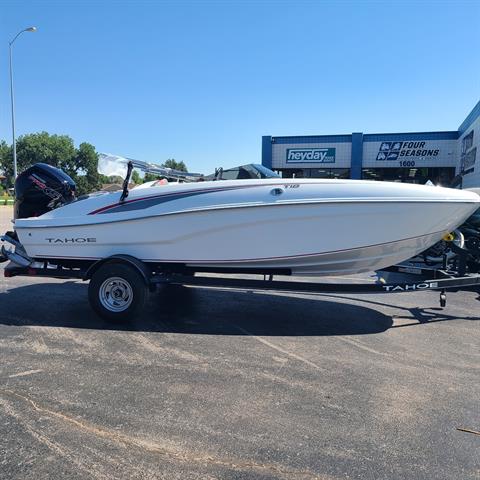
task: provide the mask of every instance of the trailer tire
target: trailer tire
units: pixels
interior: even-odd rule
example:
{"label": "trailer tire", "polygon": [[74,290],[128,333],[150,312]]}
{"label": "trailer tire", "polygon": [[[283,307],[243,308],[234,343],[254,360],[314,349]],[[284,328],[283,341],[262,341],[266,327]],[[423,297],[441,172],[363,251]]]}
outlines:
{"label": "trailer tire", "polygon": [[145,282],[145,280],[136,268],[127,264],[117,263],[107,263],[100,267],[92,276],[89,285],[88,291],[89,301],[92,308],[99,316],[107,320],[117,322],[124,322],[130,320],[139,312],[144,308],[148,294],[148,287]]}

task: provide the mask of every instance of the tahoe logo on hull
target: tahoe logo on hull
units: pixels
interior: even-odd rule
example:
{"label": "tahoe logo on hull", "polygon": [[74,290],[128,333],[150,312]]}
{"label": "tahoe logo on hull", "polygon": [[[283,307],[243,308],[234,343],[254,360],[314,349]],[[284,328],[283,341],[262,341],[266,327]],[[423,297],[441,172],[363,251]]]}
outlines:
{"label": "tahoe logo on hull", "polygon": [[77,244],[84,243],[95,243],[97,238],[93,238],[89,237],[88,238],[82,237],[75,237],[67,238],[63,237],[65,238],[46,238],[47,243],[64,244],[68,244],[73,243]]}
{"label": "tahoe logo on hull", "polygon": [[286,158],[288,163],[335,163],[335,148],[292,148],[287,150],[287,154]]}

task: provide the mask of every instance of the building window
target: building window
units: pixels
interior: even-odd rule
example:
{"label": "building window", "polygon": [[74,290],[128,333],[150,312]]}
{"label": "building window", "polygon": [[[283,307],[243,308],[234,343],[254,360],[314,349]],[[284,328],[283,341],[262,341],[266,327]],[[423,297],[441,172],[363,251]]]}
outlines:
{"label": "building window", "polygon": [[307,169],[285,169],[281,170],[283,178],[293,178],[291,177],[300,178],[350,178],[350,169],[333,168],[311,169],[305,168]]}
{"label": "building window", "polygon": [[324,168],[326,169],[309,169],[309,177],[312,178],[350,178],[350,169],[330,168],[331,169]]}
{"label": "building window", "polygon": [[472,149],[473,143],[473,139],[474,131],[472,130],[469,134],[464,137],[462,141],[461,153],[460,166],[460,170],[462,174],[466,174],[474,172],[474,167],[476,160],[476,147]]}
{"label": "building window", "polygon": [[417,168],[368,168],[362,170],[362,178],[369,180],[386,181],[406,183],[424,184],[429,180],[436,185],[449,186],[455,175],[455,167],[428,167],[419,167]]}
{"label": "building window", "polygon": [[466,153],[473,145],[473,137],[474,131],[472,130],[469,134],[464,137],[462,141],[462,148],[461,153],[462,155]]}

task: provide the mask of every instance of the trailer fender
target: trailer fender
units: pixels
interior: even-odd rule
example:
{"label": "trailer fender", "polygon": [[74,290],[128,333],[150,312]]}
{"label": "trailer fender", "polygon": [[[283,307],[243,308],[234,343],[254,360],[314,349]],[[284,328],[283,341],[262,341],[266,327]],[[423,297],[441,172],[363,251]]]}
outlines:
{"label": "trailer fender", "polygon": [[133,267],[139,272],[142,277],[144,281],[146,286],[151,287],[151,273],[149,269],[145,263],[138,259],[130,255],[118,254],[100,260],[96,262],[88,268],[83,276],[83,280],[90,280],[94,273],[102,266],[106,264],[117,263],[125,264],[129,265]]}

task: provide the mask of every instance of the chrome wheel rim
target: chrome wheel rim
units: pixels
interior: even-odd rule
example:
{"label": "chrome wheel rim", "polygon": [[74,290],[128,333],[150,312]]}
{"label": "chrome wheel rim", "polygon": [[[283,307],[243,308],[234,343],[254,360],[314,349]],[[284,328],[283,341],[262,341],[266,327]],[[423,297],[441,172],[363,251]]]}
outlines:
{"label": "chrome wheel rim", "polygon": [[110,277],[103,282],[99,290],[99,297],[101,305],[108,310],[114,312],[121,312],[126,310],[131,304],[133,300],[133,290],[130,284],[125,279],[118,277]]}

